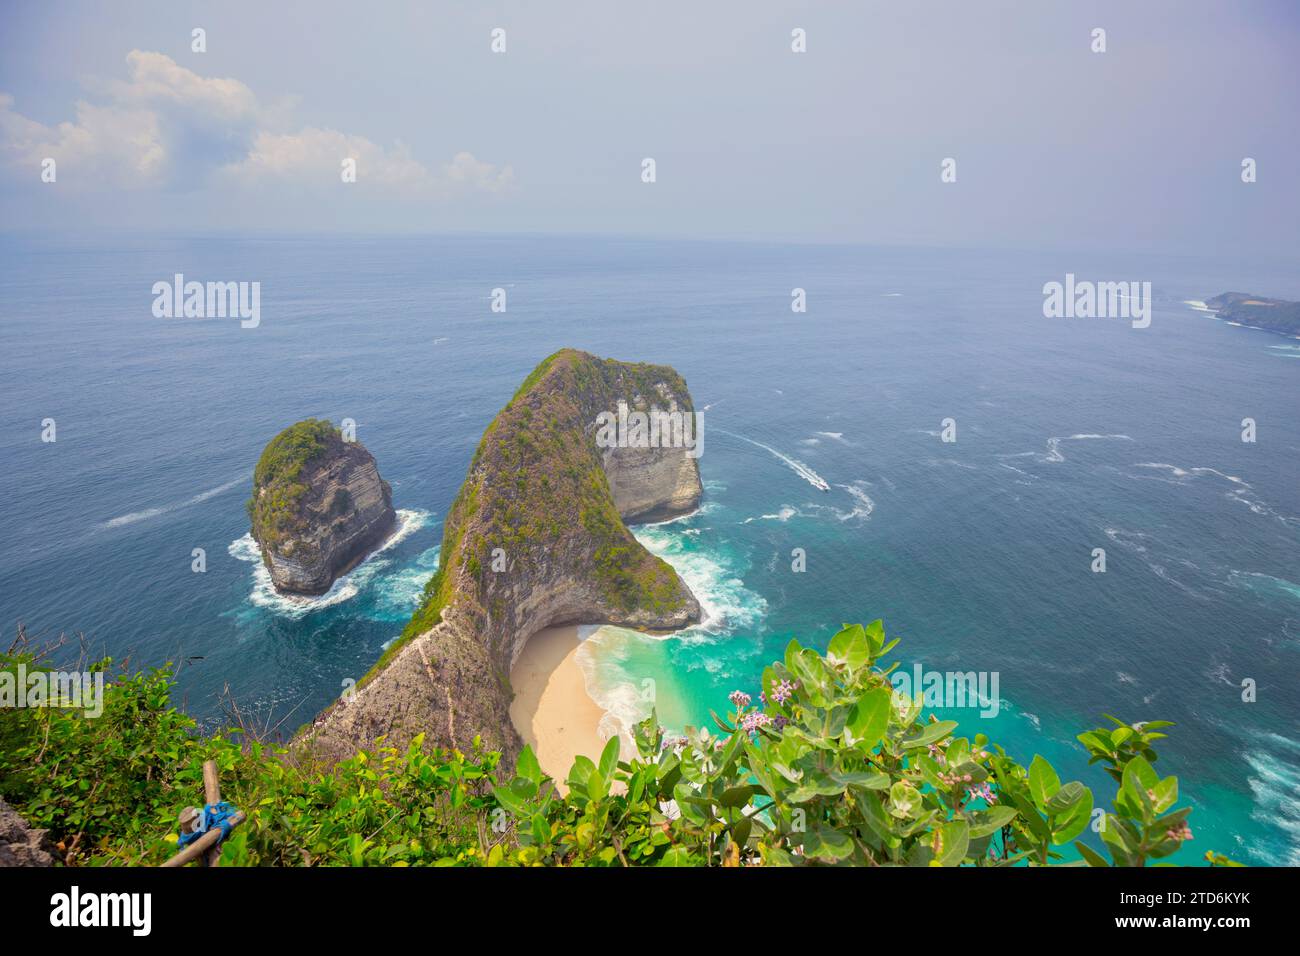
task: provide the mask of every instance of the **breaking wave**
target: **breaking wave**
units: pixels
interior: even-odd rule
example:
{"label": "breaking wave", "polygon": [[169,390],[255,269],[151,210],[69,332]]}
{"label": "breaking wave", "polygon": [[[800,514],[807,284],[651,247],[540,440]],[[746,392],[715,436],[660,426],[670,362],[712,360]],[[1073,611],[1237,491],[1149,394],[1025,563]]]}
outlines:
{"label": "breaking wave", "polygon": [[[233,558],[253,564],[252,574],[253,580],[249,602],[276,615],[296,619],[352,599],[368,587],[380,572],[393,563],[381,555],[426,525],[432,513],[423,510],[401,509],[396,512],[398,526],[387,539],[350,572],[338,578],[325,594],[317,596],[286,595],[276,591],[269,571],[262,560],[260,548],[250,532],[229,544],[228,552]],[[386,594],[384,598],[399,600],[410,592],[416,577],[425,575],[418,588],[436,571],[436,553],[432,568],[419,567],[409,579],[402,577],[405,571],[399,573],[396,583],[400,589],[397,595]],[[420,591],[415,590],[406,612],[407,616],[418,601]]]}

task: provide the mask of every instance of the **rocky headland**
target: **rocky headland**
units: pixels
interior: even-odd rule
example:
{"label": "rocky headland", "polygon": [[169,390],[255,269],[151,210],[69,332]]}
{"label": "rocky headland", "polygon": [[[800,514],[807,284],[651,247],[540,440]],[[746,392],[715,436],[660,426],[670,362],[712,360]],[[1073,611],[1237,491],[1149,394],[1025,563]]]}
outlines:
{"label": "rocky headland", "polygon": [[396,518],[389,485],[381,479],[373,456],[356,441],[344,441],[340,431],[326,420],[308,419],[283,430],[267,445],[255,469],[253,492],[247,506],[253,533],[277,591],[290,594],[315,595],[326,593],[338,577],[357,565],[394,530]]}
{"label": "rocky headland", "polygon": [[1245,326],[1292,336],[1300,336],[1300,303],[1233,292],[1226,292],[1205,301],[1205,307],[1216,311],[1219,318]]}
{"label": "rocky headland", "polygon": [[616,624],[646,630],[672,630],[700,620],[700,605],[670,566],[644,549],[625,527],[624,520],[669,517],[694,510],[702,493],[696,460],[680,447],[603,447],[597,440],[597,419],[625,403],[631,410],[695,412],[684,380],[670,367],[618,362],[567,348],[547,358],[528,376],[508,404],[487,427],[445,521],[440,568],[427,585],[422,605],[396,641],[355,690],[324,711],[300,736],[318,756],[331,760],[372,745],[381,736],[399,748],[420,732],[431,742],[468,750],[475,736],[510,762],[522,746],[510,720],[510,670],[530,637],[544,628],[564,624]]}

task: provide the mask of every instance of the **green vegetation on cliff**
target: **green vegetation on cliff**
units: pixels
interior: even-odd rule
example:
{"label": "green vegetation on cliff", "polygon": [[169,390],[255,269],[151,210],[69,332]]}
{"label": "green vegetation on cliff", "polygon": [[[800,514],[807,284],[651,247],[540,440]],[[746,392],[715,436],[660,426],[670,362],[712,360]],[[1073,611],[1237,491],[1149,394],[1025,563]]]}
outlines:
{"label": "green vegetation on cliff", "polygon": [[334,441],[340,440],[341,432],[327,420],[305,419],[283,430],[266,446],[254,470],[254,491],[246,505],[254,537],[265,546],[272,544],[286,531],[292,530],[298,502],[308,489],[306,484],[298,480],[304,467],[326,451]]}
{"label": "green vegetation on cliff", "polygon": [[[206,737],[170,701],[172,678],[167,670],[120,674],[106,688],[101,717],[63,708],[0,708],[0,793],[35,826],[48,829],[69,863],[156,865],[173,852],[177,814],[202,792],[202,762],[218,761],[224,797],[250,815],[223,847],[224,865],[562,865],[589,866],[883,865],[968,866],[1048,865],[1081,860],[1092,866],[1140,866],[1165,859],[1190,838],[1189,807],[1178,805],[1178,780],[1154,770],[1163,721],[1095,728],[1078,738],[1116,787],[1107,809],[1081,781],[1064,782],[1041,755],[1022,766],[981,734],[959,737],[957,724],[922,715],[920,702],[893,692],[885,657],[894,646],[878,622],[842,628],[823,654],[794,642],[763,674],[758,702],[738,690],[725,717],[714,715],[715,731],[687,729],[683,736],[667,736],[652,717],[636,727],[637,754],[621,753],[614,738],[597,760],[579,757],[567,775],[568,793],[562,798],[526,748],[511,775],[500,777],[497,754],[429,748],[419,736],[404,750],[363,751],[333,766],[317,765],[305,749],[268,746],[237,730]],[[23,648],[0,658],[0,677],[42,664]],[[1218,866],[1232,862],[1210,851],[1204,858]]]}
{"label": "green vegetation on cliff", "polygon": [[560,350],[540,362],[484,431],[467,475],[444,524],[439,572],[427,583],[421,603],[399,637],[366,677],[370,680],[412,638],[433,628],[463,582],[489,600],[484,610],[495,613],[488,587],[494,549],[500,548],[514,567],[535,567],[558,558],[553,547],[575,528],[586,532],[580,553],[568,557],[588,570],[609,606],[625,613],[641,610],[664,613],[680,607],[688,594],[669,564],[648,553],[628,532],[616,508],[594,439],[587,432],[599,410],[612,410],[620,398],[647,407],[663,385],[688,404],[686,382],[669,367],[597,358],[573,349]]}

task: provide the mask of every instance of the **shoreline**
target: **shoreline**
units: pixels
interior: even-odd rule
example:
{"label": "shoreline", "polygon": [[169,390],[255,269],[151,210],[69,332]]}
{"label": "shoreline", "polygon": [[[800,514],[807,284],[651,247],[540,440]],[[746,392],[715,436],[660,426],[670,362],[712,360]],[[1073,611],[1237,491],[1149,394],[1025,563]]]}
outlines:
{"label": "shoreline", "polygon": [[532,748],[544,773],[553,778],[560,793],[568,792],[564,782],[576,756],[581,755],[597,762],[607,740],[599,728],[606,713],[592,698],[587,689],[585,675],[576,657],[586,637],[596,629],[569,625],[543,629],[530,638],[511,670],[510,679],[514,694],[509,710],[512,723],[524,742]]}

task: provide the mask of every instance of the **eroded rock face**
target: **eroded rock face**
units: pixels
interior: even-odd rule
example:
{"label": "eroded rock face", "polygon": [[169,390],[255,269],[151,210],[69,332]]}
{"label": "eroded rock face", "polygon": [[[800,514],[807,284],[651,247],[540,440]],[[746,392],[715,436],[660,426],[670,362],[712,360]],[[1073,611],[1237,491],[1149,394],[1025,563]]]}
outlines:
{"label": "eroded rock face", "polygon": [[[602,464],[617,509],[625,522],[648,522],[666,520],[693,511],[702,496],[702,488],[696,460],[675,447],[616,447],[602,449]],[[660,403],[667,412],[680,412],[677,401],[670,395]]]}
{"label": "eroded rock face", "polygon": [[338,577],[351,569],[393,532],[396,519],[389,485],[381,479],[374,457],[358,442],[346,442],[329,423],[309,419],[281,432],[267,447],[255,473],[253,496],[248,505],[254,534],[277,591],[311,596],[326,593]]}
{"label": "eroded rock face", "polygon": [[4,800],[0,798],[0,867],[53,866],[55,861],[50,851],[45,830],[32,829],[24,818],[11,808]]}
{"label": "eroded rock face", "polygon": [[402,640],[352,694],[323,713],[305,736],[317,754],[332,760],[371,745],[379,735],[398,748],[421,732],[433,743],[468,750],[474,736],[512,762],[521,745],[509,718],[511,668],[529,638],[543,628],[563,624],[615,624],[648,630],[673,630],[700,620],[700,604],[668,564],[647,552],[626,528],[624,520],[666,517],[694,510],[702,496],[697,463],[683,448],[601,447],[596,440],[597,418],[623,402],[632,408],[694,410],[684,382],[671,368],[606,360],[566,349],[541,364],[487,429],[445,525],[441,566]]}

